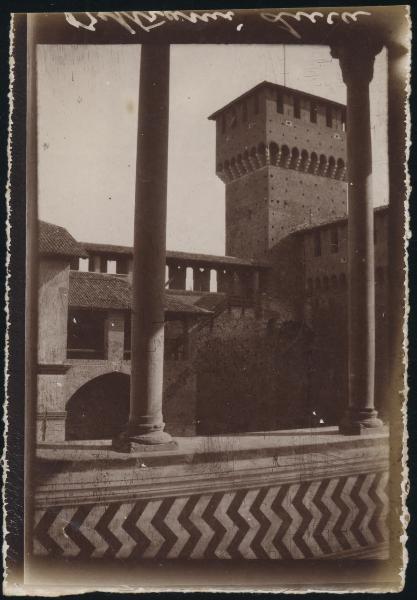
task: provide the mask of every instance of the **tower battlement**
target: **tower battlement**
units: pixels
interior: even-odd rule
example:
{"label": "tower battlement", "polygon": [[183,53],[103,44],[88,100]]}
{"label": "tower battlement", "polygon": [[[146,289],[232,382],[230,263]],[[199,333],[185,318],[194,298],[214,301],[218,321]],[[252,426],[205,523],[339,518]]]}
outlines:
{"label": "tower battlement", "polygon": [[262,82],[208,117],[216,122],[216,173],[226,185],[226,253],[247,258],[264,256],[284,237],[300,226],[320,223],[346,215],[346,150],[345,146],[346,110],[343,104],[269,82]]}

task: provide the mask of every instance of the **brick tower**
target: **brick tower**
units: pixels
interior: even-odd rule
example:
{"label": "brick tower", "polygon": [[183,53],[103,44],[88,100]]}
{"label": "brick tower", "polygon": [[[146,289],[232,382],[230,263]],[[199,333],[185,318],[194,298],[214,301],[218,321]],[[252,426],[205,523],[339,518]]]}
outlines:
{"label": "brick tower", "polygon": [[216,173],[226,185],[226,254],[244,258],[263,258],[281,240],[295,230],[307,225],[316,225],[347,215],[345,172],[346,153],[345,146],[345,105],[269,82],[262,82],[211,115],[209,119],[216,121]]}

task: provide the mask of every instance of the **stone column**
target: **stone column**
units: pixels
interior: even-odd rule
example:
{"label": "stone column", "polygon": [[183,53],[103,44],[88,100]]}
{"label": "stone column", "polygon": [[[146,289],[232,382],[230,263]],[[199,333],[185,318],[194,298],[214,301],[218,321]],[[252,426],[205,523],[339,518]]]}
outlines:
{"label": "stone column", "polygon": [[94,255],[92,259],[93,267],[93,271],[98,273],[101,272],[101,257],[98,255]]}
{"label": "stone column", "polygon": [[200,272],[198,267],[193,267],[193,288],[192,286],[193,291],[201,291],[201,285],[200,276]]}
{"label": "stone column", "polygon": [[103,273],[107,273],[108,267],[107,262],[107,258],[103,256],[101,256],[100,259],[99,268],[99,272]]}
{"label": "stone column", "polygon": [[124,437],[126,450],[131,442],[148,445],[173,444],[171,436],[165,432],[162,413],[164,346],[164,302],[166,246],[167,174],[168,150],[169,89],[169,66],[170,52],[169,45],[143,44],[141,48],[141,56],[135,204],[132,297],[131,387],[130,410],[128,429]]}
{"label": "stone column", "polygon": [[340,425],[340,432],[346,434],[359,434],[364,430],[381,426],[382,422],[378,419],[374,404],[375,348],[375,297],[374,274],[374,206],[372,190],[372,167],[369,84],[372,79],[375,55],[382,49],[382,45],[364,36],[358,39],[342,42],[332,48],[332,56],[339,58],[343,79],[347,87],[347,153],[348,175],[348,254],[349,276],[348,314],[349,328],[349,404],[348,409]]}

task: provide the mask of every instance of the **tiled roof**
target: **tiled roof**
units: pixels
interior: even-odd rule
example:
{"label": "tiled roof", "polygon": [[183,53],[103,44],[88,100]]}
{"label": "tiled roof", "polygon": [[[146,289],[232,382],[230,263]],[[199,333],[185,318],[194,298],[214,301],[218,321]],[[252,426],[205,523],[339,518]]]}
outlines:
{"label": "tiled roof", "polygon": [[[131,309],[131,288],[129,280],[124,276],[108,274],[78,271],[70,271],[69,300],[69,306],[77,308],[114,309],[122,310]],[[197,316],[208,316],[211,312],[197,306],[183,302],[177,295],[171,294],[167,290],[165,293],[165,312],[172,314],[191,314]]]}
{"label": "tiled roof", "polygon": [[78,257],[87,258],[88,256],[83,248],[71,235],[65,228],[43,221],[39,221],[39,253],[44,256],[53,256]]}
{"label": "tiled roof", "polygon": [[[323,229],[327,227],[331,227],[333,225],[339,225],[348,222],[348,215],[345,216],[336,218],[332,220],[327,220],[319,224],[312,225],[310,224],[303,225],[294,230],[291,234],[297,235],[310,232],[319,229]],[[388,211],[388,205],[382,205],[374,208],[374,215],[378,214],[382,214]]]}
{"label": "tiled roof", "polygon": [[[200,265],[207,264],[207,265],[215,263],[227,266],[233,266],[254,267],[252,266],[265,267],[269,265],[264,261],[252,259],[244,259],[236,257],[186,252],[167,250],[166,255],[168,264],[171,261],[181,261],[189,263],[197,263]],[[110,256],[122,256],[131,257],[133,254],[133,248],[128,246],[83,242],[79,243],[91,254],[100,254]]]}
{"label": "tiled roof", "polygon": [[208,118],[210,120],[215,120],[218,115],[223,111],[253,94],[260,89],[264,87],[271,88],[292,94],[309,98],[318,102],[331,104],[344,109],[346,105],[321,96],[314,95],[295,88],[291,88],[278,84],[266,81],[263,81],[245,92],[211,114]]}

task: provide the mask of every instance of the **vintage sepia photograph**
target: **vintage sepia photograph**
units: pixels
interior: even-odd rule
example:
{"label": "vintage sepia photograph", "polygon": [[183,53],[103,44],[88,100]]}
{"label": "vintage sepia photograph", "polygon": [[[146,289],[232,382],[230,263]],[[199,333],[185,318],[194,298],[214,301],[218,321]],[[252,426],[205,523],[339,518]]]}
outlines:
{"label": "vintage sepia photograph", "polygon": [[[9,346],[6,418],[8,423],[5,527],[7,594],[56,596],[91,591],[400,591],[406,570],[406,400],[408,175],[407,171],[410,20],[408,6],[389,6],[197,11],[188,10],[18,14],[12,20],[9,221]],[[23,476],[18,474],[18,452],[24,457]],[[19,502],[14,480],[24,482]]]}

